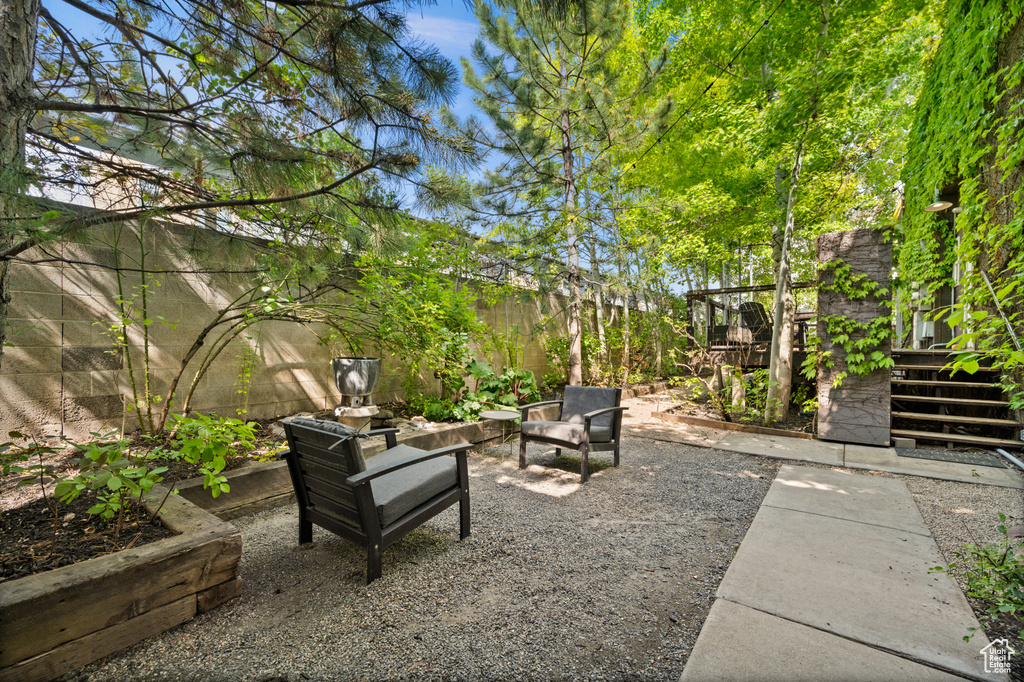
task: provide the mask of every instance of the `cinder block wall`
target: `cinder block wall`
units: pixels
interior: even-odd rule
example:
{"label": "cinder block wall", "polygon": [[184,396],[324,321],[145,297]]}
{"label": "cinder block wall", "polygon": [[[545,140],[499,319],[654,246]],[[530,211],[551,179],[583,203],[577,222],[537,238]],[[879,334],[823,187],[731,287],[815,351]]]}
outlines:
{"label": "cinder block wall", "polygon": [[[140,264],[125,257],[140,253],[138,227],[127,225],[91,231],[89,243],[61,242],[25,253],[27,260],[42,259],[55,252],[76,263],[13,264],[9,336],[0,371],[0,434],[15,430],[34,435],[64,435],[75,438],[124,425],[130,431],[137,427],[136,415],[125,411],[123,398],[130,395],[128,364],[140,378],[143,354],[134,351],[129,359],[115,352],[108,330],[118,322],[118,273],[111,268],[120,265],[121,288],[126,299],[141,300]],[[251,275],[228,272],[254,269],[253,253],[245,243],[210,231],[188,227],[152,224],[145,229],[146,269],[169,271],[152,277],[146,290],[148,300],[150,358],[154,379],[150,393],[163,396],[194,340],[219,311],[247,289]],[[260,332],[265,362],[260,363],[248,394],[248,418],[266,418],[332,407],[340,401],[330,367],[331,349],[319,344],[316,334],[299,325],[283,322],[264,322]],[[242,343],[236,340],[219,356],[199,382],[192,408],[233,417],[244,402],[237,383]],[[540,378],[548,369],[540,339],[526,336],[537,324],[554,316],[550,328],[564,334],[564,298],[550,295],[510,306],[508,319],[528,340],[524,365]],[[383,377],[375,398],[380,401],[402,397],[406,369],[385,357]],[[503,303],[491,308],[480,300],[477,312],[503,337],[507,314]],[[183,374],[175,396],[179,407],[202,359],[203,351],[217,340],[216,330]],[[438,393],[440,383],[425,372],[419,373],[427,392]],[[132,326],[131,347],[140,349],[144,341],[139,325]],[[121,245],[121,261],[115,262],[114,243]],[[594,324],[592,311],[585,315],[585,324]],[[490,359],[499,370],[501,357]]]}

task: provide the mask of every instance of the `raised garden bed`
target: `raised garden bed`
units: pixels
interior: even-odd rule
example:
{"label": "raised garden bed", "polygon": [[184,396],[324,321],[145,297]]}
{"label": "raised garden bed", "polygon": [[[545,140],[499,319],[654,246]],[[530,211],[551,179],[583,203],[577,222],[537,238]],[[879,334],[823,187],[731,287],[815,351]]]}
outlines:
{"label": "raised garden bed", "polygon": [[725,430],[810,440],[815,438],[814,434],[784,429],[778,429],[739,423],[704,418],[667,412],[653,412],[652,416],[661,420]]}
{"label": "raised garden bed", "polygon": [[[129,549],[0,584],[0,682],[48,680],[176,626],[240,594],[239,564],[242,543],[237,529],[179,496],[170,496],[159,513],[164,525],[179,534],[138,548]],[[151,510],[160,504],[166,490],[157,485],[146,504]]]}

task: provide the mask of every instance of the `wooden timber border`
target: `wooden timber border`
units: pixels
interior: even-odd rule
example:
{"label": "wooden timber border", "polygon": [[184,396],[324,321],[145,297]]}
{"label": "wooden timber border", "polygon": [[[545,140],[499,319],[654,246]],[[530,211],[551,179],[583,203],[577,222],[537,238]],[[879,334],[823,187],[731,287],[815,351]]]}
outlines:
{"label": "wooden timber border", "polygon": [[663,412],[653,412],[652,416],[662,420],[724,430],[766,435],[786,437],[808,440],[815,440],[814,434],[736,423],[719,421],[684,415],[680,415]]}
{"label": "wooden timber border", "polygon": [[[242,553],[239,530],[179,496],[169,496],[159,514],[164,524],[179,535],[137,547],[0,584],[0,682],[49,680],[181,624],[240,594],[239,561]],[[160,504],[167,490],[156,485],[145,503],[151,512]]]}

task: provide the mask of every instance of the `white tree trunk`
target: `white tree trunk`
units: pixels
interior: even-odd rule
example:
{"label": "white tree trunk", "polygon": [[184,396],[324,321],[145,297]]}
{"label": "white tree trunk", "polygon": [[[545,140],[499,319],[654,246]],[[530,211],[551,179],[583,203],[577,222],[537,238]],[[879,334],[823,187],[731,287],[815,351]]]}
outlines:
{"label": "white tree trunk", "polygon": [[788,406],[792,385],[792,312],[787,313],[787,306],[792,309],[793,299],[790,278],[790,249],[794,224],[793,206],[800,175],[804,140],[802,136],[796,150],[790,178],[783,237],[781,242],[774,303],[774,319],[769,370],[769,382],[764,419],[764,423],[770,423],[773,419],[783,421],[788,415]]}

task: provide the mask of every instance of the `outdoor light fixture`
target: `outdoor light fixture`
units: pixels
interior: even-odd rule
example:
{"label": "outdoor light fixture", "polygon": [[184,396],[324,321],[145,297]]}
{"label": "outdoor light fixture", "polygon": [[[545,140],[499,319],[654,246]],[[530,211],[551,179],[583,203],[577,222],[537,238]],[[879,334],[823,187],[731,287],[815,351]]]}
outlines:
{"label": "outdoor light fixture", "polygon": [[949,208],[953,205],[952,202],[946,201],[941,201],[939,198],[939,191],[936,185],[934,193],[933,203],[922,209],[926,212],[940,212]]}

